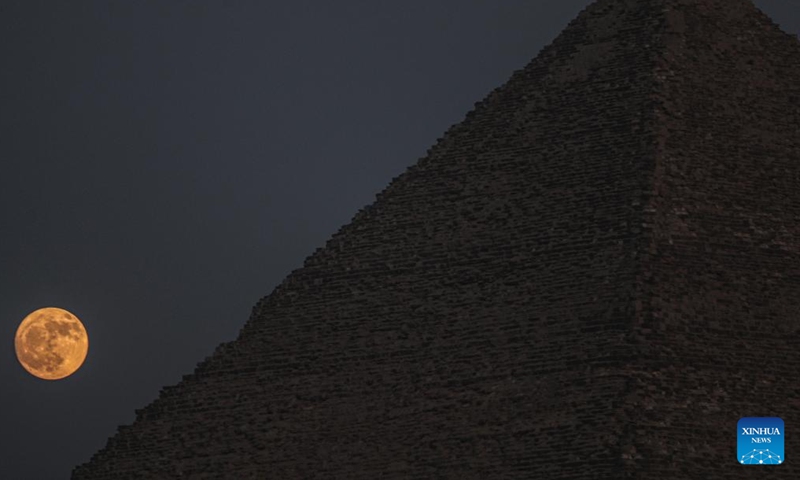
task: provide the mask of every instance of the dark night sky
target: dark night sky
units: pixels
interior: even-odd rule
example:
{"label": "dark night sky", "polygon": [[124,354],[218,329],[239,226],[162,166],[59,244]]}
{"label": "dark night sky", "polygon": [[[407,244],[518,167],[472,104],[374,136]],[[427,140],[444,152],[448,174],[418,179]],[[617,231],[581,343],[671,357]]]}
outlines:
{"label": "dark night sky", "polygon": [[[73,467],[88,460],[122,424],[132,423],[135,411],[154,400],[162,386],[175,384],[220,343],[234,339],[258,300],[269,293],[394,178],[417,161],[444,131],[539,52],[590,2],[586,0],[295,1],[290,2],[181,0],[44,2],[30,0],[0,1],[0,126],[0,340],[0,479],[67,480]],[[90,351],[84,367],[66,380],[47,382],[25,373],[15,358],[13,338],[19,323],[29,312],[45,306],[61,306],[80,317],[90,334]],[[794,0],[762,0],[755,2],[790,34],[800,32],[800,9]]]}

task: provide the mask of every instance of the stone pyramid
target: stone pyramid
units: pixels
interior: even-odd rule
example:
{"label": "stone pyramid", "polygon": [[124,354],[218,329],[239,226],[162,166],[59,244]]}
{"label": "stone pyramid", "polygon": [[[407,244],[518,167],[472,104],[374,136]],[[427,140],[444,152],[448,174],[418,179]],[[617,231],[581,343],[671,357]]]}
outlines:
{"label": "stone pyramid", "polygon": [[[753,468],[772,478],[800,478],[800,142],[800,41],[785,33],[748,0],[599,0],[581,12],[537,57],[479,103],[420,160],[404,172],[256,306],[236,341],[223,344],[178,385],[166,388],[87,463],[73,470],[75,480],[144,478],[327,479],[621,479],[753,479]],[[748,416],[779,416],[785,421],[787,462],[777,466],[741,466],[737,461],[737,421]]]}

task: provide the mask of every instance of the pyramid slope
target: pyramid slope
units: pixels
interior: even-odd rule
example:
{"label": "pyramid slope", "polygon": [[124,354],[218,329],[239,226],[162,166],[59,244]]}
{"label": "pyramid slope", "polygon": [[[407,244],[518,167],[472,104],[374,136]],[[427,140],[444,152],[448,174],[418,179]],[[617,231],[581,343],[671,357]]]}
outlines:
{"label": "pyramid slope", "polygon": [[[690,464],[692,478],[744,478],[752,473],[736,465],[736,424],[741,417],[779,416],[789,425],[800,423],[798,376],[800,353],[796,348],[800,323],[800,93],[800,45],[795,37],[781,33],[765,15],[750,15],[754,8],[750,3],[724,1],[680,2],[666,13],[665,54],[660,56],[655,76],[659,81],[656,115],[659,128],[658,151],[653,183],[645,211],[646,238],[637,285],[637,317],[630,336],[641,358],[626,371],[637,386],[626,409],[626,465],[629,471],[645,471],[653,478],[678,478]],[[800,467],[790,458],[775,478],[798,478]],[[800,440],[790,433],[785,439],[787,455],[799,450]]]}
{"label": "pyramid slope", "polygon": [[[74,469],[74,479],[167,478],[621,478],[687,478],[688,467],[705,478],[746,478],[732,457],[735,424],[739,417],[781,413],[788,425],[800,422],[793,369],[800,365],[800,354],[787,348],[797,338],[800,259],[797,227],[800,114],[797,109],[800,45],[745,0],[600,0],[583,11],[538,57],[480,103],[415,165],[397,179],[256,307],[237,340],[225,344],[178,385],[168,388],[86,464]],[[800,471],[789,462],[778,473],[795,479]]]}

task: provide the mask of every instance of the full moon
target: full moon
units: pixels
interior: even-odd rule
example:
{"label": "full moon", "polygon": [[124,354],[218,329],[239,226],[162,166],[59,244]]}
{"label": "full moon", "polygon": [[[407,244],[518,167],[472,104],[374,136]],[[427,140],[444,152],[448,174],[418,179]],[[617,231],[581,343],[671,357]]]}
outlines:
{"label": "full moon", "polygon": [[58,380],[71,375],[81,367],[88,353],[88,336],[84,326],[76,316],[63,309],[52,307],[47,307],[32,312],[22,321],[16,332],[15,341],[16,354],[20,364],[31,374],[44,380]]}

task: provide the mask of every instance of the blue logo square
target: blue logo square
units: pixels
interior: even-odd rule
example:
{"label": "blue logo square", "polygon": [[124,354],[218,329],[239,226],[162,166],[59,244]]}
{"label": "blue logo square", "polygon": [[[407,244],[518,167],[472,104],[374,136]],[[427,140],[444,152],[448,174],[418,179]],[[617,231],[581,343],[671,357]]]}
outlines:
{"label": "blue logo square", "polygon": [[737,425],[737,460],[740,464],[749,465],[776,465],[781,464],[785,461],[784,452],[784,423],[782,419],[777,417],[745,417],[740,419]]}

